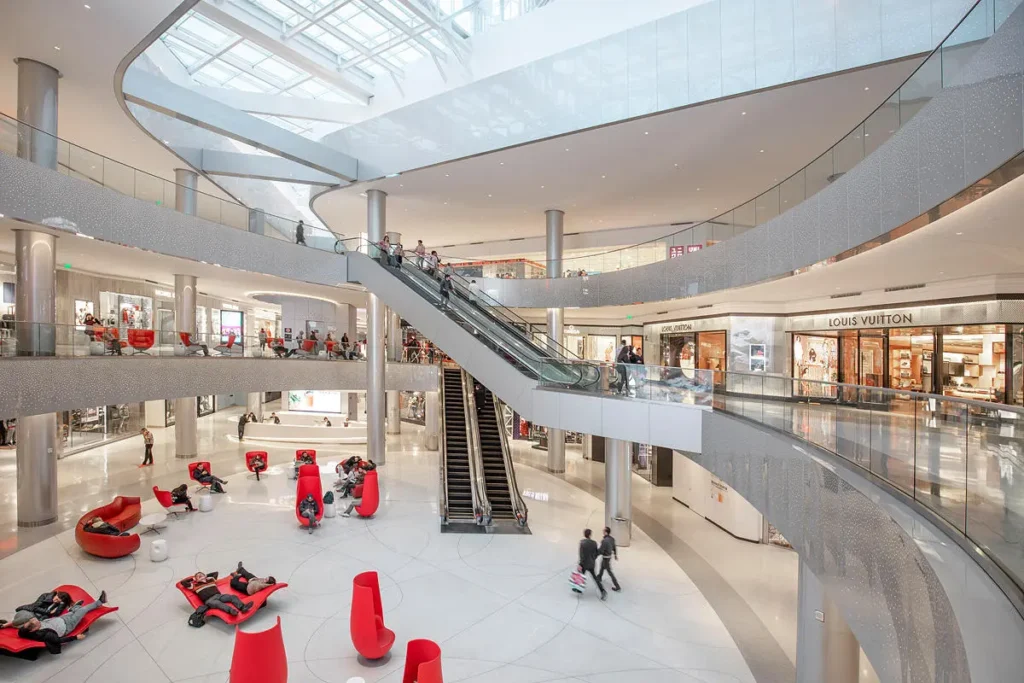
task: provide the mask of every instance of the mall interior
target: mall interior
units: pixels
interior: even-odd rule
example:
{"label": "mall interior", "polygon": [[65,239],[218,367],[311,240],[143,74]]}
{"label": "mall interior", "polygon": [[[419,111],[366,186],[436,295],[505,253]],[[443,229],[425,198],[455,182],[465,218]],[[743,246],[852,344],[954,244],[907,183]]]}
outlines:
{"label": "mall interior", "polygon": [[1024,2],[1016,0],[122,0],[2,0],[0,45],[0,680],[24,682],[355,683],[1008,683],[1024,676],[1024,75]]}

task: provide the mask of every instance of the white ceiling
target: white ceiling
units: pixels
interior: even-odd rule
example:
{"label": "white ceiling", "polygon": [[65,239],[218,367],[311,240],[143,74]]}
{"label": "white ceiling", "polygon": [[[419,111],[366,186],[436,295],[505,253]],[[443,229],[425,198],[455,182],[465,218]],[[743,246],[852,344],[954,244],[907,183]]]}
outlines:
{"label": "white ceiling", "polygon": [[[295,281],[259,273],[247,272],[164,255],[96,240],[80,238],[70,234],[60,234],[57,245],[58,268],[71,263],[71,270],[111,277],[154,282],[173,290],[174,274],[195,275],[198,279],[198,287],[201,293],[260,306],[265,304],[251,294],[270,293],[312,297],[365,307],[365,290],[354,285],[350,288],[332,287]],[[0,219],[0,262],[14,264],[14,234],[12,229],[21,226],[19,222],[8,219]]]}
{"label": "white ceiling", "polygon": [[[795,313],[819,310],[839,310],[853,307],[991,294],[1002,286],[1005,291],[1020,292],[1024,286],[1024,233],[1021,229],[1021,208],[1024,204],[1024,176],[916,232],[851,258],[798,275],[748,287],[722,291],[678,301],[664,301],[627,306],[566,310],[566,320],[581,324],[590,321],[620,325],[714,315],[732,312],[754,312]],[[926,284],[926,288],[885,293],[884,288]],[[532,310],[526,315],[532,320],[543,321],[544,311]],[[831,299],[833,295],[859,293],[863,295]],[[627,315],[634,316],[627,324]]]}
{"label": "white ceiling", "polygon": [[388,229],[406,234],[406,243],[421,238],[429,245],[455,244],[544,234],[544,210],[557,207],[566,211],[566,232],[574,232],[705,219],[744,202],[802,167],[855,127],[910,74],[918,61],[906,60],[600,128],[415,171],[390,178],[331,191],[314,200],[313,207],[333,230],[352,236],[366,229],[366,200],[359,194],[372,187],[388,192]]}

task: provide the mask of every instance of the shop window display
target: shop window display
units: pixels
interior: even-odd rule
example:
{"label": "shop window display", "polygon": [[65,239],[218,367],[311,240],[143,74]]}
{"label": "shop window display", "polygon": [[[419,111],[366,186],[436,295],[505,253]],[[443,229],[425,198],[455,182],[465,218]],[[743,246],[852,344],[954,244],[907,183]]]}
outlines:
{"label": "shop window display", "polygon": [[614,362],[617,351],[617,346],[615,336],[593,335],[586,336],[586,349],[585,358],[589,360],[609,363]]}
{"label": "shop window display", "polygon": [[75,324],[78,330],[84,330],[84,323],[87,316],[95,314],[94,305],[92,301],[80,300],[75,300]]}
{"label": "shop window display", "polygon": [[132,403],[130,404],[119,404],[72,410],[61,413],[61,425],[62,457],[105,443],[136,435],[144,423],[144,403]]}
{"label": "shop window display", "polygon": [[793,338],[793,352],[794,376],[800,380],[795,387],[797,395],[828,398],[836,398],[836,387],[822,382],[838,382],[838,337],[833,337],[796,334]]}
{"label": "shop window display", "polygon": [[1005,374],[1006,358],[1006,331],[1004,325],[977,325],[973,326],[948,326],[943,329],[942,366],[944,395],[977,400],[1001,402],[1005,400],[1006,388]]}
{"label": "shop window display", "polygon": [[914,328],[910,329],[889,329],[889,388],[902,389],[918,392],[933,392],[933,375],[932,371],[935,346],[934,331],[930,328]]}
{"label": "shop window display", "polygon": [[100,292],[100,318],[105,325],[117,327],[123,332],[129,329],[152,329],[153,321],[153,299],[149,297],[122,294],[110,292]]}
{"label": "shop window display", "polygon": [[705,370],[711,370],[713,375],[713,382],[715,386],[722,386],[724,379],[724,373],[726,369],[726,332],[703,332],[698,334],[698,368]]}

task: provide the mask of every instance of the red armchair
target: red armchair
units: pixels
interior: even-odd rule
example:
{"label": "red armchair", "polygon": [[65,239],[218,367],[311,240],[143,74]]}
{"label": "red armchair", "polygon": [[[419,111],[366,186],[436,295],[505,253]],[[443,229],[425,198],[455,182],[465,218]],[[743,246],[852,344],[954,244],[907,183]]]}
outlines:
{"label": "red armchair", "polygon": [[297,449],[295,455],[295,459],[296,461],[300,459],[302,455],[308,455],[312,458],[313,464],[317,464],[316,450],[312,449]]}
{"label": "red armchair", "polygon": [[354,508],[360,517],[370,517],[374,515],[379,506],[379,495],[378,474],[376,468],[365,473],[362,485],[361,502]]}
{"label": "red armchair", "polygon": [[316,517],[318,522],[322,519],[324,511],[322,487],[318,465],[302,465],[299,470],[296,486],[296,493],[295,516],[303,527],[307,527],[311,524],[307,518],[302,516],[299,511],[300,502],[310,493],[318,503],[318,511]]}
{"label": "red armchair", "polygon": [[155,330],[135,329],[128,329],[128,344],[133,348],[133,355],[139,353],[148,354],[148,350],[155,344]]}
{"label": "red armchair", "polygon": [[244,632],[236,628],[234,647],[230,672],[229,683],[287,683],[288,673],[287,661],[281,628],[280,616],[272,628],[260,632]]}
{"label": "red armchair", "polygon": [[408,642],[404,674],[402,683],[443,683],[441,664],[441,651],[438,645],[432,641],[424,639],[415,639]]}
{"label": "red armchair", "polygon": [[350,632],[353,644],[358,653],[367,659],[373,660],[382,658],[389,652],[395,641],[395,633],[384,626],[378,574],[371,571],[357,575],[353,580],[353,590],[350,620]]}
{"label": "red armchair", "polygon": [[237,336],[235,332],[230,332],[226,344],[216,346],[215,349],[219,355],[231,355]]}
{"label": "red armchair", "polygon": [[[23,639],[18,636],[18,629],[10,628],[0,629],[0,649],[10,655],[16,657],[29,660],[35,660],[40,652],[44,651],[46,646],[43,642],[33,640]],[[96,620],[107,614],[117,611],[117,607],[103,605],[84,616],[82,620],[74,630],[66,635],[75,636],[88,630]],[[83,589],[77,586],[69,585],[60,585],[54,590],[69,593],[73,602],[91,603],[95,600]]]}
{"label": "red armchair", "polygon": [[75,528],[75,537],[78,544],[85,552],[95,556],[107,558],[119,558],[130,554],[139,548],[141,543],[138,534],[132,534],[128,536],[113,536],[85,531],[85,527],[89,520],[97,516],[121,530],[125,531],[137,525],[141,517],[141,498],[117,496],[111,503],[88,512],[79,519]]}
{"label": "red armchair", "polygon": [[187,467],[188,469],[190,479],[197,482],[202,487],[209,487],[211,484],[200,482],[195,475],[196,466],[203,465],[204,469],[212,474],[212,470],[209,461],[198,461],[196,462],[188,463]]}
{"label": "red armchair", "polygon": [[188,510],[184,504],[173,502],[173,497],[170,491],[159,490],[157,486],[153,486],[154,495],[159,504],[170,514],[175,516]]}
{"label": "red armchair", "polygon": [[[245,459],[247,470],[256,474],[257,481],[259,481],[261,472],[265,471],[269,466],[269,460],[268,453],[264,451],[250,451],[245,454]],[[253,462],[257,457],[261,458],[264,464],[264,468],[259,470],[255,469]]]}

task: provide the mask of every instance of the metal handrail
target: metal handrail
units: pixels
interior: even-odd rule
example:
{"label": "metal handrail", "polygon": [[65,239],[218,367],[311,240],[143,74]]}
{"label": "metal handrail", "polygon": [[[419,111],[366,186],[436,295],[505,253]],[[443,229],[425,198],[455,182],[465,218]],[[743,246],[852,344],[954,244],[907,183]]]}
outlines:
{"label": "metal handrail", "polygon": [[486,483],[483,473],[483,467],[475,398],[473,387],[473,379],[466,370],[462,369],[461,375],[466,421],[467,445],[471,485],[474,502],[474,508],[478,513],[478,524],[490,525],[492,518],[492,511],[486,492]]}
{"label": "metal handrail", "polygon": [[496,395],[491,392],[493,397],[493,404],[496,422],[500,436],[503,460],[505,465],[506,477],[516,519],[520,526],[525,527],[528,521],[528,509],[518,487],[511,449],[503,424],[503,419],[501,407],[501,403]]}

